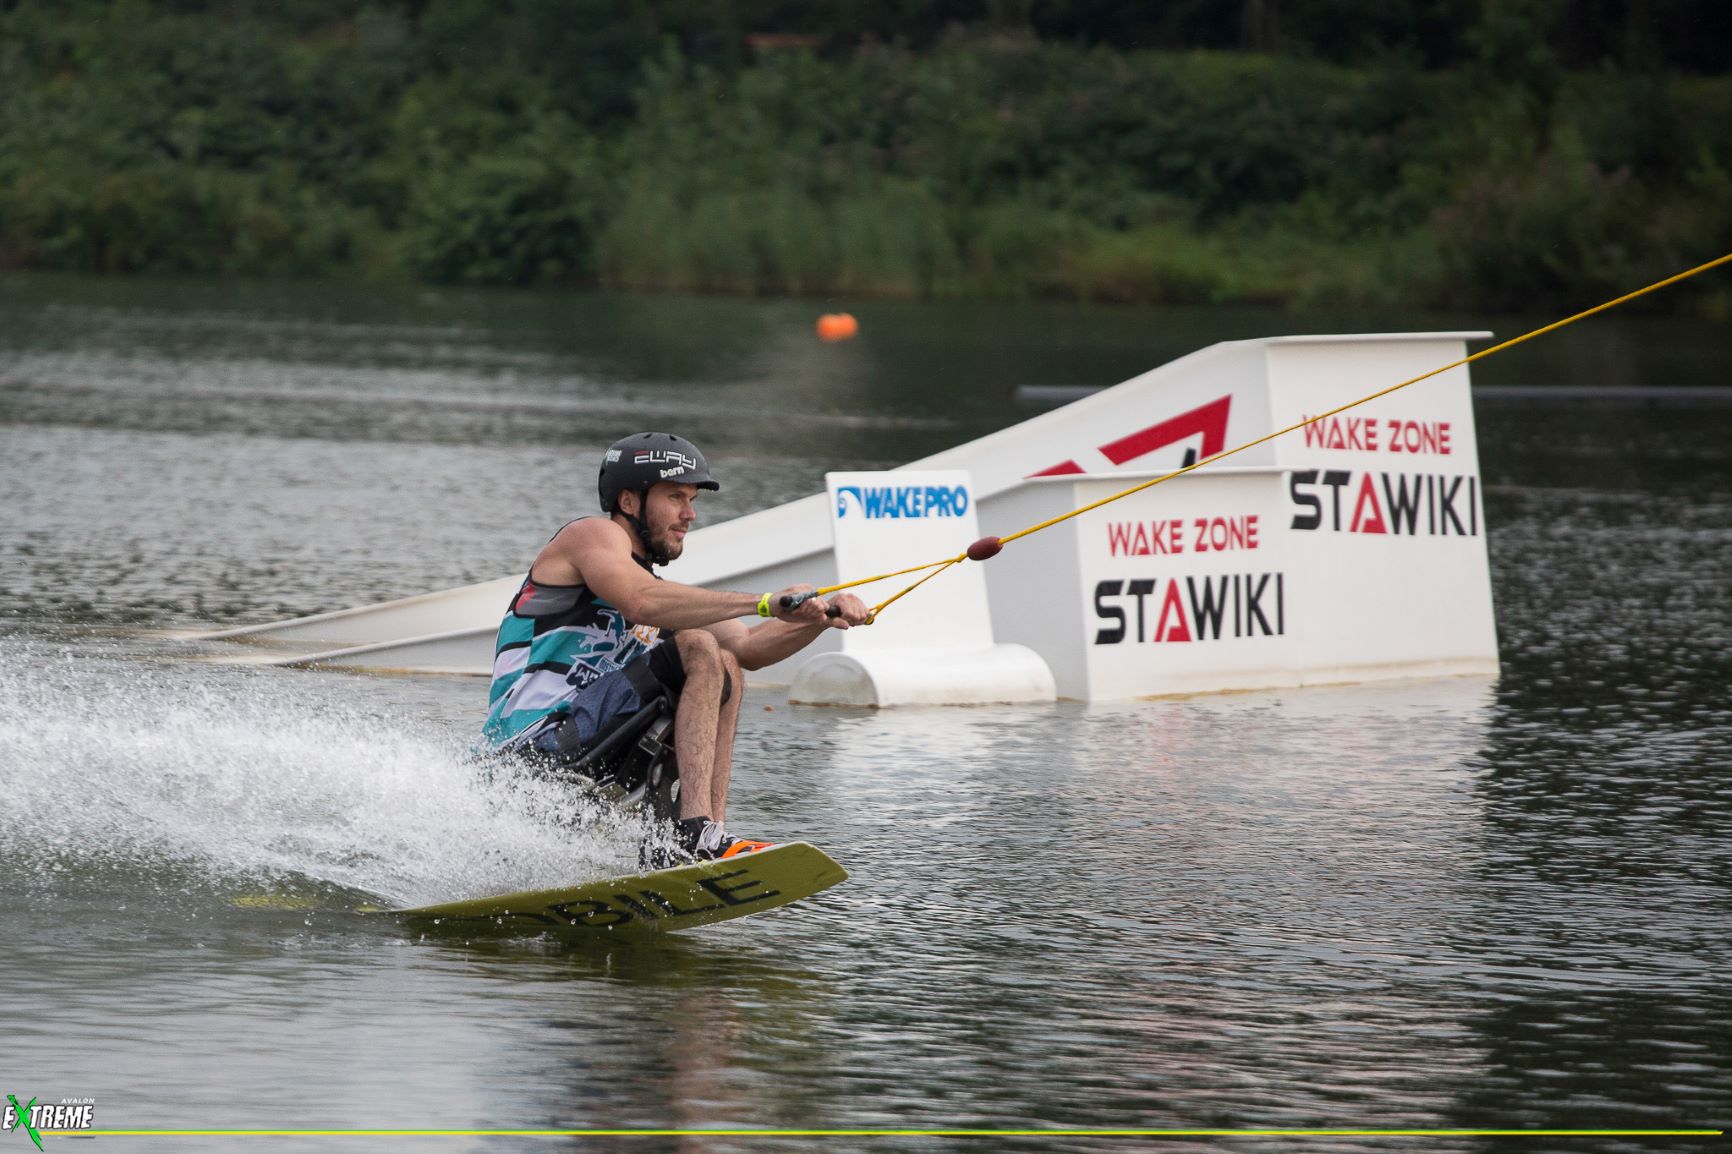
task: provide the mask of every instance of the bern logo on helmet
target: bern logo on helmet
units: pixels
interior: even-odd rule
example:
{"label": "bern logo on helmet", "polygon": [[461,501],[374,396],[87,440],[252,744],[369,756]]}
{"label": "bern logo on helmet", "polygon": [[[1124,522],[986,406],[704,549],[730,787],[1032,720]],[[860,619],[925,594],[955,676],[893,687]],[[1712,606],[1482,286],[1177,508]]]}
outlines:
{"label": "bern logo on helmet", "polygon": [[673,468],[660,470],[660,478],[665,479],[672,477],[681,476],[687,472],[686,468],[682,466],[677,466]]}
{"label": "bern logo on helmet", "polygon": [[674,450],[651,450],[637,452],[632,459],[634,464],[677,465],[682,469],[696,469],[699,463],[696,459]]}

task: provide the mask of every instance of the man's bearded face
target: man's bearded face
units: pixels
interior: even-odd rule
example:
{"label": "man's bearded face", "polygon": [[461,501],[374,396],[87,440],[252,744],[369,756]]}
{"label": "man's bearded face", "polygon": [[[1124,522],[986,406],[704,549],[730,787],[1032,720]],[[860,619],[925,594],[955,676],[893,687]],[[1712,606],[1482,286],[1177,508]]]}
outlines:
{"label": "man's bearded face", "polygon": [[671,561],[681,556],[686,535],[695,522],[694,502],[700,490],[694,485],[659,481],[647,494],[641,516],[647,527],[649,539],[644,543],[653,555]]}

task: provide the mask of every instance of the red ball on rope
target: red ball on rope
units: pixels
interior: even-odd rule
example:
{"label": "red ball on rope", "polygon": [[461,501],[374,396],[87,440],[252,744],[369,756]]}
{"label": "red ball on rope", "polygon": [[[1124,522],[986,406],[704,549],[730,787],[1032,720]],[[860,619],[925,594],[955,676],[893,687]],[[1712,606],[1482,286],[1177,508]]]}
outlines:
{"label": "red ball on rope", "polygon": [[983,561],[998,554],[1002,548],[1001,539],[995,536],[987,536],[976,541],[967,547],[966,554],[969,559],[976,561]]}

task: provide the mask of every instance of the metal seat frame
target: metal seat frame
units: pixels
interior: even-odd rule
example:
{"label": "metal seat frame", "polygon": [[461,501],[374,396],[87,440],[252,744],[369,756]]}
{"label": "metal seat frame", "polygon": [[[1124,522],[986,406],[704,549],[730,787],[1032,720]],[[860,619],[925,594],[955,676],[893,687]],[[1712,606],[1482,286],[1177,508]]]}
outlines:
{"label": "metal seat frame", "polygon": [[545,764],[540,772],[585,787],[602,800],[622,808],[648,807],[657,819],[672,821],[678,814],[679,774],[673,741],[674,705],[662,696],[646,704],[573,761]]}

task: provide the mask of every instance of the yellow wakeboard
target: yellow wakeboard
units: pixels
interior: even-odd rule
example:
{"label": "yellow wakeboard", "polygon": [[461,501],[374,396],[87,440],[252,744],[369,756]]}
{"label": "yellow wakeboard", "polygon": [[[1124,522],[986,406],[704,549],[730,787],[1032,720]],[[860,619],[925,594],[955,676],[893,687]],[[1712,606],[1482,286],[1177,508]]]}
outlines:
{"label": "yellow wakeboard", "polygon": [[847,872],[826,853],[807,843],[795,842],[729,858],[591,882],[565,888],[534,891],[393,911],[397,916],[444,926],[485,925],[531,932],[636,933],[688,928],[756,914],[816,894],[848,878]]}

